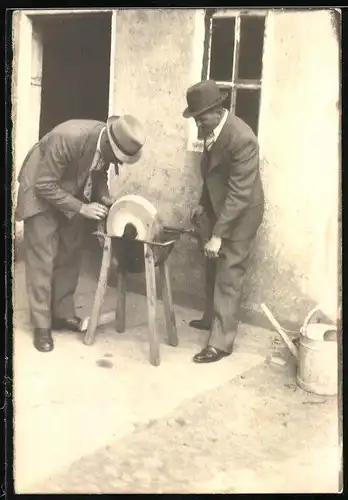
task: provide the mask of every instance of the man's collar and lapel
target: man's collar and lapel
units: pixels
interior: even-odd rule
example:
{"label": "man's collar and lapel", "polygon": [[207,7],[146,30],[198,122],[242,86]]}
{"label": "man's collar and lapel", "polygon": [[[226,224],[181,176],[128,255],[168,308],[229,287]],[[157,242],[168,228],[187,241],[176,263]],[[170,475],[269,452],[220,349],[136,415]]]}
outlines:
{"label": "man's collar and lapel", "polygon": [[104,131],[105,129],[106,131],[106,127],[104,126],[101,130],[99,134],[97,145],[97,152],[101,153],[101,138]]}
{"label": "man's collar and lapel", "polygon": [[[107,171],[110,167],[110,163],[108,163],[103,159],[101,151],[101,140],[103,132],[106,130],[106,127],[103,127],[100,132],[98,140],[96,149],[96,153],[91,167],[92,170],[100,161],[104,163],[102,168],[105,168]],[[116,162],[112,165],[114,165],[116,175],[119,175],[119,170],[118,163]]]}
{"label": "man's collar and lapel", "polygon": [[101,134],[102,129],[105,127],[105,124],[101,123],[89,132],[86,142],[82,157],[78,163],[78,185],[81,186],[84,184],[87,178],[90,173],[92,167],[94,167],[98,156],[99,158],[98,148],[97,148]]}
{"label": "man's collar and lapel", "polygon": [[228,117],[228,113],[227,109],[224,109],[224,112],[222,117],[219,123],[215,128],[213,132],[215,141],[214,142],[217,140]]}
{"label": "man's collar and lapel", "polygon": [[105,161],[103,158],[101,150],[101,141],[102,135],[106,127],[103,127],[100,132],[99,135],[95,153],[90,170],[90,171],[95,170],[101,170],[101,169],[106,167],[107,166]]}
{"label": "man's collar and lapel", "polygon": [[230,114],[228,111],[223,119],[222,118],[223,123],[218,135],[209,152],[205,152],[204,154],[206,157],[203,163],[206,163],[205,172],[208,173],[219,164],[222,155],[224,151],[224,147],[228,141],[229,137],[228,126],[226,126],[229,120]]}

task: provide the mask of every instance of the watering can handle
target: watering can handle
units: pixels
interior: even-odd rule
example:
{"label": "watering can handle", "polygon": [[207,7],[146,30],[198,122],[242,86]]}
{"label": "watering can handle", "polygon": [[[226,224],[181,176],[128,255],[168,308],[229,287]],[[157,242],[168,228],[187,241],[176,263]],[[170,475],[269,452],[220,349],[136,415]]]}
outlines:
{"label": "watering can handle", "polygon": [[309,312],[304,321],[303,325],[300,330],[301,334],[306,335],[307,328],[310,321],[316,312],[320,310],[319,306],[316,306]]}
{"label": "watering can handle", "polygon": [[298,358],[298,352],[296,347],[280,325],[274,317],[268,308],[264,303],[263,304],[262,302],[261,307],[271,323],[272,323],[276,330],[279,334],[283,341],[291,352],[295,358]]}

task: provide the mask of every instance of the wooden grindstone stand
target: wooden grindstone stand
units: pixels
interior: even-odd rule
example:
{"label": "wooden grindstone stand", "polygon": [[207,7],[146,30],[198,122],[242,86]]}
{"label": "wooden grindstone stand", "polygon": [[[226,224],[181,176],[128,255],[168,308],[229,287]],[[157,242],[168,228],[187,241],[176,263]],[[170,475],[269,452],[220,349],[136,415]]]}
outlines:
{"label": "wooden grindstone stand", "polygon": [[[91,316],[82,320],[81,331],[86,331],[83,342],[88,346],[94,343],[97,333],[98,326],[104,325],[116,320],[116,332],[123,333],[126,327],[126,284],[130,261],[136,253],[133,248],[137,248],[137,259],[140,263],[140,270],[144,266],[146,283],[148,318],[149,362],[154,366],[158,366],[160,362],[160,352],[159,341],[156,329],[156,308],[157,304],[156,273],[158,268],[166,323],[168,344],[172,346],[178,346],[178,338],[175,318],[167,259],[173,248],[176,240],[165,241],[163,228],[156,209],[145,199],[139,196],[129,195],[121,198],[111,207],[106,222],[106,228],[95,233],[103,245],[103,252],[99,278],[93,306]],[[106,292],[111,264],[117,275],[117,300],[113,311],[102,314],[101,311]]]}

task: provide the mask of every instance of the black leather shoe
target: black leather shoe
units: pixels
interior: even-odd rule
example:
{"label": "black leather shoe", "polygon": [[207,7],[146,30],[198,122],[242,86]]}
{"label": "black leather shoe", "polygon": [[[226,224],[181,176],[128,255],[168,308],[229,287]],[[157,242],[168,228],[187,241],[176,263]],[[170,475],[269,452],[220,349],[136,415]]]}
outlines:
{"label": "black leather shoe", "polygon": [[54,318],[52,321],[52,329],[57,330],[68,330],[76,332],[80,332],[81,323],[81,319],[79,317],[73,316],[75,317],[63,318]]}
{"label": "black leather shoe", "polygon": [[221,359],[230,355],[230,353],[228,353],[219,349],[209,346],[207,346],[199,353],[194,356],[193,361],[196,363],[209,363],[218,361]]}
{"label": "black leather shoe", "polygon": [[50,329],[35,328],[34,333],[34,346],[38,351],[43,352],[49,352],[53,350],[54,349],[54,345],[53,340]]}
{"label": "black leather shoe", "polygon": [[193,320],[189,322],[189,326],[193,328],[201,330],[205,330],[209,331],[211,328],[211,323],[203,318],[199,320]]}

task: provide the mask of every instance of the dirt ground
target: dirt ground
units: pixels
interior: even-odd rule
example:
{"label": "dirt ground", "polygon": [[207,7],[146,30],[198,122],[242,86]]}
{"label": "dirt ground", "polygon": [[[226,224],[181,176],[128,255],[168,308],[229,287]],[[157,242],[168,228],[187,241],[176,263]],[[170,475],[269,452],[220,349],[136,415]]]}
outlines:
{"label": "dirt ground", "polygon": [[78,460],[65,470],[37,486],[36,490],[51,493],[298,493],[338,492],[337,403],[335,398],[327,398],[309,395],[297,388],[293,381],[294,367],[290,361],[285,368],[267,364],[259,365],[216,390],[208,392],[182,405],[165,418],[150,421],[145,425],[141,425],[130,435]]}
{"label": "dirt ground", "polygon": [[[203,342],[202,332],[192,331],[186,324],[200,312],[176,307],[181,343],[176,349],[161,344],[162,364],[159,368],[150,367],[147,358],[146,323],[145,319],[146,301],[144,297],[131,294],[128,307],[129,323],[127,333],[116,337],[112,327],[102,333],[94,346],[87,347],[68,332],[57,335],[55,350],[47,355],[39,353],[32,348],[27,303],[25,295],[23,266],[16,267],[18,323],[16,330],[15,372],[17,416],[18,454],[21,467],[19,479],[20,493],[321,493],[339,492],[340,453],[338,443],[338,417],[337,398],[311,395],[296,387],[294,359],[273,332],[241,324],[236,353],[214,365],[193,365],[191,357]],[[86,279],[81,279],[78,300],[81,307],[90,309],[95,285]],[[115,303],[115,291],[111,289],[106,302]]]}

